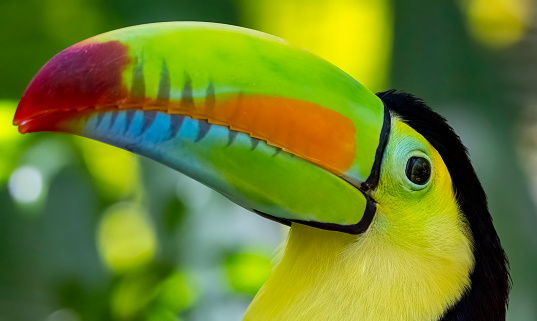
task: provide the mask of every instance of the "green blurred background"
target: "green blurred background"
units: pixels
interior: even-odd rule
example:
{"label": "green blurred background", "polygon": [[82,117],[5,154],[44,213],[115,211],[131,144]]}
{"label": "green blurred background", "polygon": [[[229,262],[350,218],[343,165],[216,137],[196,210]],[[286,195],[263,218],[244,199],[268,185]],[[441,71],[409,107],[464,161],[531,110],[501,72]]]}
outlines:
{"label": "green blurred background", "polygon": [[477,172],[489,196],[490,207],[498,233],[510,259],[513,283],[508,320],[537,320],[537,61],[537,3],[530,0],[368,0],[191,0],[0,0],[0,219],[0,320],[82,321],[95,320],[240,320],[250,301],[269,273],[271,256],[288,231],[284,227],[246,212],[207,188],[156,163],[89,140],[57,134],[20,135],[11,124],[16,105],[28,82],[44,63],[62,49],[95,34],[135,24],[177,20],[197,20],[235,24],[275,34],[330,60],[375,92],[397,87],[425,99],[434,109],[446,116],[468,147]]}

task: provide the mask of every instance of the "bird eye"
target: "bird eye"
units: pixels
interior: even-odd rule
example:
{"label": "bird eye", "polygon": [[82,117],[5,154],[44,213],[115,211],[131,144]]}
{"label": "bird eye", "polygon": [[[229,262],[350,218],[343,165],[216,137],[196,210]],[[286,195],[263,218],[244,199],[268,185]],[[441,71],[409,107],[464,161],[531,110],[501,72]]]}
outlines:
{"label": "bird eye", "polygon": [[431,174],[431,166],[430,162],[426,158],[420,157],[411,157],[408,161],[406,167],[406,175],[409,180],[415,184],[420,185],[424,185],[429,181]]}

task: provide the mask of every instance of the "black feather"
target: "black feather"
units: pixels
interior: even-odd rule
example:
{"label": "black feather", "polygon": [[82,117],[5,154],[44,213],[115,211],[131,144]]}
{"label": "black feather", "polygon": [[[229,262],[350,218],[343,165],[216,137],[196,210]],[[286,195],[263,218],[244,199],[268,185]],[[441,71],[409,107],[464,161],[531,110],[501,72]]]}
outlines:
{"label": "black feather", "polygon": [[481,321],[504,321],[508,302],[508,296],[511,284],[508,261],[492,222],[488,208],[486,195],[481,185],[470,161],[467,150],[457,135],[443,117],[433,111],[421,100],[412,95],[391,90],[376,94],[382,99],[389,110],[402,118],[404,122],[421,134],[431,143],[440,154],[448,169],[452,179],[454,191],[461,209],[468,221],[474,238],[474,247],[475,267],[471,275],[471,287],[463,296],[460,301],[446,311],[440,321],[460,321],[464,320]]}

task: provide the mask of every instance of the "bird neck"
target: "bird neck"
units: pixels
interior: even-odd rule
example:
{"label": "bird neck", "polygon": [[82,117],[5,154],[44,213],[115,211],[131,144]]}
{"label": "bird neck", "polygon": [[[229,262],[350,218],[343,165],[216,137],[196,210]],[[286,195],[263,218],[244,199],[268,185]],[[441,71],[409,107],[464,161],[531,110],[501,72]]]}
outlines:
{"label": "bird neck", "polygon": [[471,244],[469,240],[457,250],[453,257],[438,257],[428,256],[409,248],[403,248],[372,226],[368,232],[358,236],[317,229],[293,223],[281,261],[277,262],[267,281],[254,299],[246,314],[245,320],[366,320],[370,321],[403,320],[438,320],[448,308],[458,301],[470,284],[469,276],[473,267]]}

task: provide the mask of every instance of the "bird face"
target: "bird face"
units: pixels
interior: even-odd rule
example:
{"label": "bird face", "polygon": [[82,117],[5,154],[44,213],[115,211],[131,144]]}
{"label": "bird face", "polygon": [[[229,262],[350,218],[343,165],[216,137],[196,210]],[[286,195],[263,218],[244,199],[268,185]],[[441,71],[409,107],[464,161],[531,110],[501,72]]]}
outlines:
{"label": "bird face", "polygon": [[[375,237],[391,244],[405,254],[401,261],[409,259],[414,262],[444,262],[438,264],[435,274],[439,280],[452,280],[444,285],[455,285],[459,279],[468,282],[468,276],[474,265],[474,260],[472,252],[473,240],[469,225],[458,205],[449,171],[437,150],[421,135],[399,118],[394,116],[393,127],[382,164],[379,186],[372,196],[377,204],[377,211],[371,228]],[[415,266],[416,271],[421,268]]]}
{"label": "bird face", "polygon": [[[412,240],[412,235],[416,236],[426,233],[433,220],[442,218],[448,221],[457,222],[463,220],[454,196],[451,178],[448,170],[437,150],[422,136],[400,119],[394,118],[394,124],[382,163],[379,187],[373,194],[373,199],[378,203],[378,210],[386,215],[385,219],[394,230],[408,235],[404,240]],[[431,236],[435,234],[431,232]]]}

